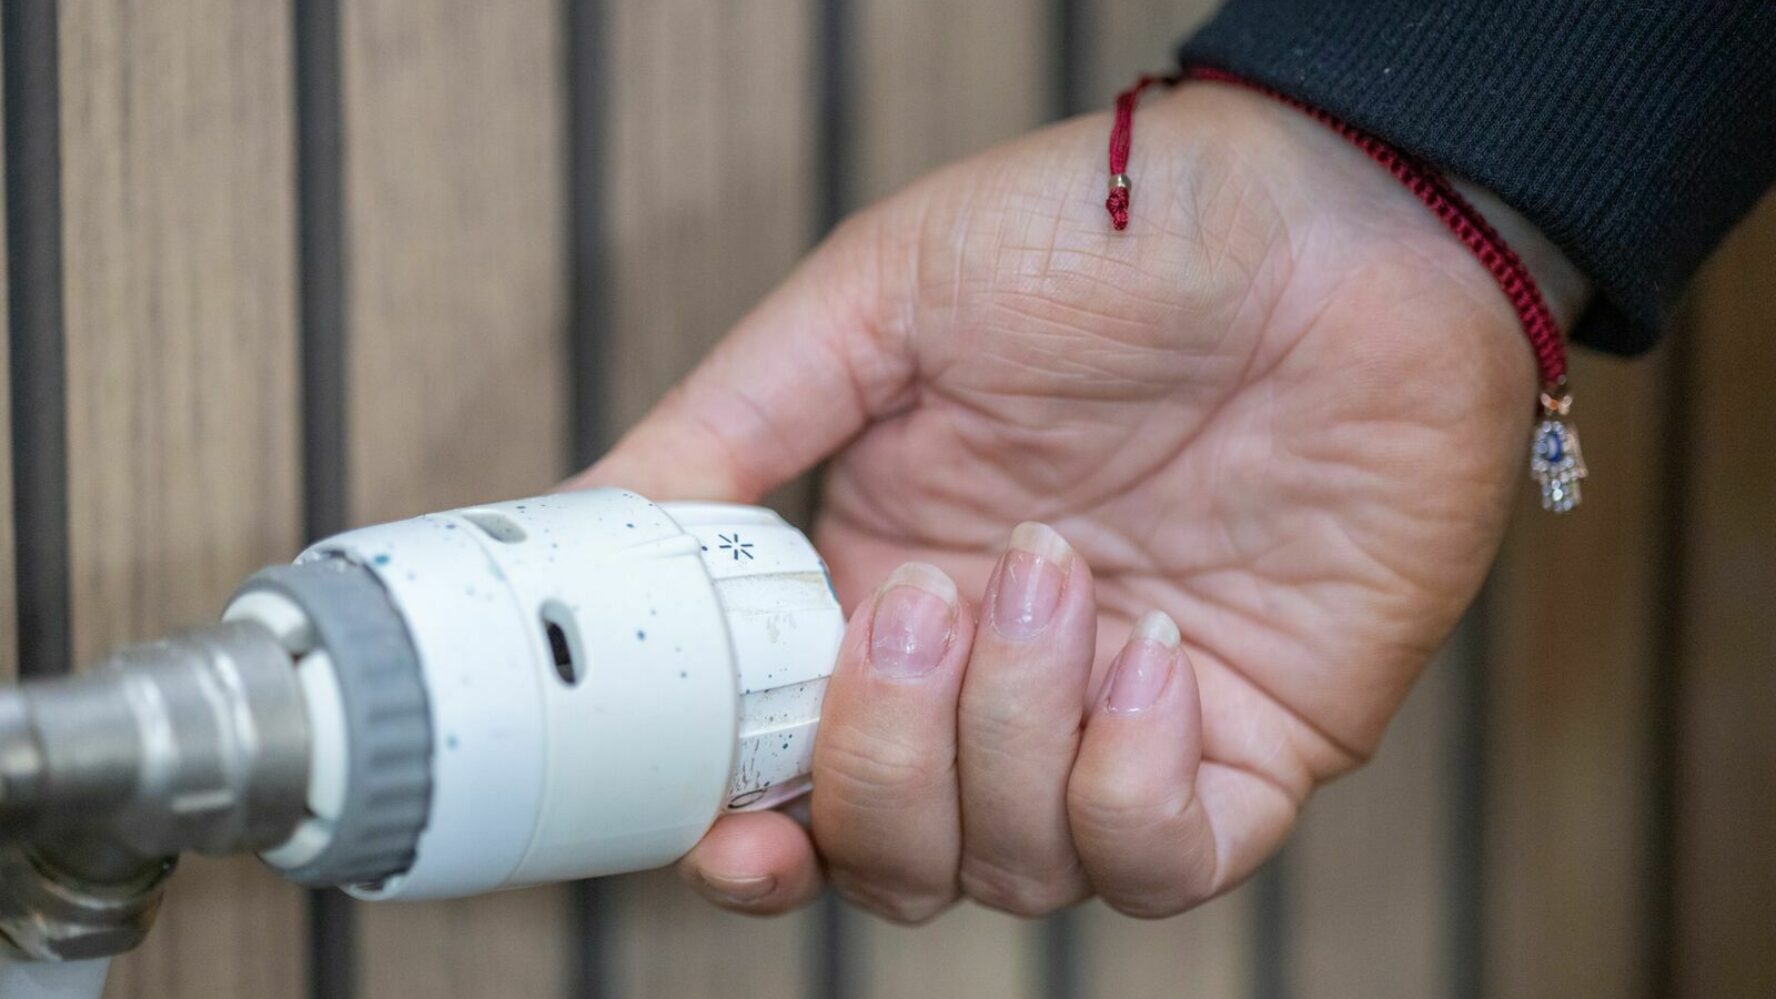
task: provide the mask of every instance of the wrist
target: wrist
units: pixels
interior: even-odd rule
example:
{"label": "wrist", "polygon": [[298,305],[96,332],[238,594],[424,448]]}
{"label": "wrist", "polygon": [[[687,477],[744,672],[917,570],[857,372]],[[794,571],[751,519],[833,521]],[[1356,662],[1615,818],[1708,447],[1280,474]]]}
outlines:
{"label": "wrist", "polygon": [[[1575,508],[1580,499],[1580,481],[1588,474],[1569,415],[1573,400],[1568,381],[1565,336],[1587,293],[1585,278],[1534,226],[1484,190],[1450,181],[1437,167],[1328,112],[1271,87],[1211,66],[1185,67],[1184,78],[1238,86],[1301,112],[1355,147],[1413,195],[1480,263],[1508,301],[1535,356],[1538,382],[1538,419],[1530,451],[1530,473],[1541,489],[1543,508],[1562,514]],[[1116,124],[1111,139],[1112,170],[1128,155],[1130,110],[1134,99],[1150,81],[1145,79],[1118,97]],[[1118,230],[1126,225],[1126,197],[1119,205],[1114,190],[1109,207]]]}
{"label": "wrist", "polygon": [[1541,230],[1486,189],[1466,181],[1452,178],[1450,182],[1493,226],[1524,262],[1563,331],[1569,331],[1589,300],[1591,289],[1589,280]]}
{"label": "wrist", "polygon": [[[1292,238],[1280,241],[1294,271],[1306,233],[1335,245],[1301,284],[1308,300],[1318,299],[1331,275],[1360,275],[1364,295],[1389,299],[1388,320],[1398,322],[1422,311],[1419,328],[1436,328],[1443,358],[1420,355],[1417,366],[1428,375],[1454,355],[1478,363],[1433,380],[1448,386],[1452,374],[1486,410],[1507,415],[1498,425],[1519,441],[1533,411],[1541,413],[1530,470],[1543,487],[1545,507],[1563,512],[1577,502],[1577,479],[1585,475],[1567,422],[1564,331],[1575,321],[1590,290],[1584,277],[1536,227],[1489,193],[1473,185],[1457,184],[1387,143],[1275,91],[1232,78],[1195,74],[1203,85],[1181,86],[1170,100],[1155,103],[1154,132],[1213,147],[1219,134],[1240,164],[1234,175],[1263,177],[1269,203]],[[1363,350],[1396,356],[1417,346],[1388,342],[1378,326],[1365,325]],[[1566,478],[1546,481],[1537,468],[1571,455],[1574,467],[1553,469]],[[1562,446],[1543,449],[1540,442],[1558,430]]]}
{"label": "wrist", "polygon": [[[1194,90],[1190,83],[1205,82],[1209,93],[1218,92],[1246,105],[1248,113],[1287,117],[1292,128],[1337,133],[1344,145],[1359,148],[1370,162],[1358,169],[1371,170],[1378,167],[1392,176],[1392,188],[1410,190],[1422,211],[1429,211],[1481,262],[1518,311],[1524,331],[1542,360],[1543,382],[1551,382],[1565,369],[1562,341],[1590,297],[1589,280],[1539,228],[1486,189],[1460,179],[1445,177],[1433,166],[1313,106],[1270,87],[1212,67],[1186,67],[1180,92]],[[1145,78],[1118,97],[1118,115],[1111,139],[1111,166],[1126,158],[1133,100],[1152,78]],[[1111,216],[1119,215],[1115,187],[1121,175],[1112,182]],[[1126,224],[1126,196],[1117,226]]]}

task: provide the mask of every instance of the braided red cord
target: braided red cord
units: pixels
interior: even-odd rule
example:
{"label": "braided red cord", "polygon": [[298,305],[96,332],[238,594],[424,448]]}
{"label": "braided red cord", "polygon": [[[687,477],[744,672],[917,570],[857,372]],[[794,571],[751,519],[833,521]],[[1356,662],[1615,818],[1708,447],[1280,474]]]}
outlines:
{"label": "braided red cord", "polygon": [[1110,137],[1108,161],[1111,185],[1106,204],[1114,230],[1124,230],[1127,225],[1131,191],[1126,180],[1126,173],[1132,141],[1133,114],[1141,94],[1149,87],[1155,85],[1170,86],[1180,81],[1178,76],[1141,75],[1134,84],[1117,95],[1115,102],[1114,119]]}
{"label": "braided red cord", "polygon": [[[1267,86],[1212,67],[1192,67],[1183,78],[1236,85],[1274,98],[1316,119],[1358,147],[1412,192],[1483,264],[1510,302],[1535,353],[1540,377],[1547,388],[1562,385],[1566,372],[1566,349],[1558,325],[1527,267],[1493,226],[1434,167],[1395,148],[1379,138],[1324,111]],[[1110,165],[1113,178],[1125,171],[1132,142],[1133,109],[1142,91],[1154,83],[1172,83],[1180,79],[1144,76],[1118,96],[1110,143]],[[1114,229],[1125,229],[1128,219],[1128,187],[1112,189],[1108,204]]]}

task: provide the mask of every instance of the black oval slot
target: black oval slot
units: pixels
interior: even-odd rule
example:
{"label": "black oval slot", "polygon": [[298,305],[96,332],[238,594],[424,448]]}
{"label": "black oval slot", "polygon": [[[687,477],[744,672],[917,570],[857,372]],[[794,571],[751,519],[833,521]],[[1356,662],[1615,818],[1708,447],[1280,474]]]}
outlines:
{"label": "black oval slot", "polygon": [[577,685],[585,675],[585,666],[577,633],[571,613],[557,601],[551,600],[542,606],[540,615],[547,642],[556,672],[562,682],[570,686]]}
{"label": "black oval slot", "polygon": [[546,633],[553,657],[556,670],[561,679],[570,685],[576,683],[578,678],[574,666],[572,651],[565,634],[560,626],[552,622],[545,622]]}

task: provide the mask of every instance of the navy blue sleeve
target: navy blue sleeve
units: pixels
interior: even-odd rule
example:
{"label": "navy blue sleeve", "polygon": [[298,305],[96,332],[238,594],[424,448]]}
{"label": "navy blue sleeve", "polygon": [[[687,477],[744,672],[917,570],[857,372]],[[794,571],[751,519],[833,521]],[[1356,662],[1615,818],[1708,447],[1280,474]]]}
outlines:
{"label": "navy blue sleeve", "polygon": [[1599,297],[1573,333],[1579,342],[1618,353],[1636,353],[1655,343],[1694,271],[1776,178],[1776,3],[1769,0],[1659,0],[1633,3],[1591,0],[1229,0],[1217,16],[1180,47],[1183,62],[1224,68],[1318,106],[1461,178],[1488,188],[1538,226],[1592,280]]}

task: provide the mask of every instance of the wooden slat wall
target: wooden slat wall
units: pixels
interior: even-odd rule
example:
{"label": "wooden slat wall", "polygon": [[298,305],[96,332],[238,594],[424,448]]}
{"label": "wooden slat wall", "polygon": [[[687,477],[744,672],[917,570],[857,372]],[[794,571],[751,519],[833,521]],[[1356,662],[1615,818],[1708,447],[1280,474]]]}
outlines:
{"label": "wooden slat wall", "polygon": [[[346,279],[348,487],[352,520],[370,522],[546,490],[565,472],[565,234],[563,65],[559,5],[549,0],[428,3],[364,0],[341,7]],[[365,996],[481,997],[492,995],[552,996],[561,993],[568,969],[566,888],[545,888],[442,903],[360,907],[359,988]]]}
{"label": "wooden slat wall", "polygon": [[1776,271],[1776,197],[1766,197],[1757,212],[1724,247],[1699,281],[1682,398],[1689,409],[1683,487],[1687,509],[1682,624],[1676,786],[1676,986],[1687,997],[1776,995],[1776,802],[1776,612],[1776,463],[1771,450],[1776,438],[1776,307],[1769,294]]}
{"label": "wooden slat wall", "polygon": [[[1577,361],[1591,478],[1582,514],[1557,521],[1524,504],[1480,614],[1428,671],[1371,766],[1316,795],[1291,843],[1264,926],[1249,888],[1181,918],[1141,924],[1090,904],[1059,924],[1023,923],[969,906],[913,931],[841,911],[833,928],[819,911],[761,923],[715,913],[664,873],[616,880],[590,894],[594,951],[561,887],[437,905],[356,908],[358,997],[818,995],[829,985],[850,996],[1255,995],[1268,981],[1297,996],[1763,995],[1775,993],[1776,842],[1776,620],[1765,605],[1776,588],[1776,403],[1767,284],[1776,272],[1776,199],[1769,200],[1703,274],[1683,337],[1646,362]],[[343,0],[341,37],[346,471],[350,517],[358,523],[546,489],[568,469],[568,207],[595,198],[603,299],[576,333],[605,354],[604,438],[636,419],[815,239],[833,207],[856,208],[942,163],[1071,109],[1096,110],[1135,71],[1166,65],[1174,40],[1214,3],[1155,0],[783,0],[598,4],[596,191],[566,189],[569,106],[564,11],[559,0]],[[61,262],[62,285],[63,319],[26,332],[66,345],[67,511],[75,652],[88,661],[113,644],[211,618],[241,577],[301,543],[293,7],[289,0],[62,0],[58,8]],[[120,962],[109,995],[308,995],[303,897],[250,862],[186,861],[148,948]],[[12,484],[59,467],[0,463],[0,674],[14,669]],[[805,518],[808,490],[778,497]]]}
{"label": "wooden slat wall", "polygon": [[[607,174],[602,192],[609,262],[607,410],[618,430],[641,416],[807,249],[816,234],[817,159],[815,33],[817,7],[809,0],[762,0],[740,4],[692,5],[621,0],[604,11]],[[601,887],[597,912],[609,959],[599,986],[605,996],[810,995],[809,953],[815,921],[810,913],[764,921],[721,913],[699,900],[668,871],[622,878]]]}
{"label": "wooden slat wall", "polygon": [[[59,28],[67,382],[70,553],[76,659],[88,662],[112,645],[213,618],[242,577],[266,562],[287,558],[297,540],[297,487],[289,10],[283,2],[205,0],[180,6],[101,2],[63,6]],[[293,998],[303,994],[300,893],[245,859],[187,863],[148,946],[118,964],[108,995],[238,994]]]}

